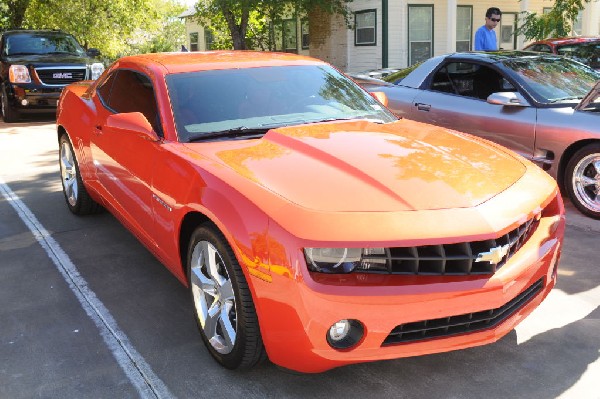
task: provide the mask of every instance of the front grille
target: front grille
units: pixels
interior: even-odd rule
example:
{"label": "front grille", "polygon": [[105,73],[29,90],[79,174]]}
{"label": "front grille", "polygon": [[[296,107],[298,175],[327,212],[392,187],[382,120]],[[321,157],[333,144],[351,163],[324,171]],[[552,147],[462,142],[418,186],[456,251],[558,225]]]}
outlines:
{"label": "front grille", "polygon": [[499,324],[512,315],[541,291],[543,286],[543,279],[540,279],[516,297],[501,307],[494,309],[443,318],[422,321],[403,324],[395,327],[384,341],[382,346],[406,343],[430,339],[447,337],[453,335],[476,332],[491,328]]}
{"label": "front grille", "polygon": [[450,244],[387,248],[383,253],[372,253],[368,250],[363,254],[361,266],[356,269],[357,272],[422,275],[472,275],[493,274],[509,260],[522,246],[537,228],[538,220],[533,218],[497,239]]}
{"label": "front grille", "polygon": [[86,75],[86,68],[37,68],[36,72],[41,82],[46,85],[66,85],[75,82],[80,81],[85,79]]}

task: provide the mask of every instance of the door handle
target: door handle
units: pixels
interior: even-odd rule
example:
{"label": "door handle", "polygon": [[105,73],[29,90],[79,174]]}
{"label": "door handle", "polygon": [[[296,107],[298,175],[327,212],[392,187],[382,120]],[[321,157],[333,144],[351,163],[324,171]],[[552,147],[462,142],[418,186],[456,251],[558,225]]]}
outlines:
{"label": "door handle", "polygon": [[415,105],[419,111],[430,111],[431,107],[431,105],[430,104],[420,103],[415,103]]}

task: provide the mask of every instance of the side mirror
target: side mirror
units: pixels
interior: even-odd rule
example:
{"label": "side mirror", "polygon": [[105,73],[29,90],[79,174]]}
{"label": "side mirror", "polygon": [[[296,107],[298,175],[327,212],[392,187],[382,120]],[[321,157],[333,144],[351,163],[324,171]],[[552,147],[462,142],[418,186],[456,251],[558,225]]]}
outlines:
{"label": "side mirror", "polygon": [[371,95],[382,104],[386,107],[388,106],[388,99],[385,93],[383,92],[372,92]]}
{"label": "side mirror", "polygon": [[101,53],[98,49],[94,48],[89,48],[86,52],[89,57],[95,58],[100,56],[101,54]]}
{"label": "side mirror", "polygon": [[487,102],[491,104],[506,106],[529,107],[530,105],[526,99],[518,92],[497,92],[493,93],[487,97]]}
{"label": "side mirror", "polygon": [[139,112],[132,112],[130,113],[123,113],[110,115],[106,121],[106,127],[131,133],[138,135],[138,137],[151,141],[158,141],[159,137],[153,129],[151,125],[143,114]]}

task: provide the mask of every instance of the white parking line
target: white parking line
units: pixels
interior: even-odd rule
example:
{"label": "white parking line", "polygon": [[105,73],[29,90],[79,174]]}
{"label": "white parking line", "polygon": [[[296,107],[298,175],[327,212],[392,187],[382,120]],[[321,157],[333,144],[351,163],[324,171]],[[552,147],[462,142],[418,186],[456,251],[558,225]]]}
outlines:
{"label": "white parking line", "polygon": [[124,332],[120,330],[116,322],[108,310],[89,287],[86,281],[80,274],[68,256],[28,208],[0,177],[0,191],[9,204],[13,207],[21,219],[33,234],[36,239],[46,252],[61,274],[87,314],[95,324],[104,340],[114,357],[142,398],[172,398],[173,396],[161,380],[157,377],[144,359],[135,349]]}

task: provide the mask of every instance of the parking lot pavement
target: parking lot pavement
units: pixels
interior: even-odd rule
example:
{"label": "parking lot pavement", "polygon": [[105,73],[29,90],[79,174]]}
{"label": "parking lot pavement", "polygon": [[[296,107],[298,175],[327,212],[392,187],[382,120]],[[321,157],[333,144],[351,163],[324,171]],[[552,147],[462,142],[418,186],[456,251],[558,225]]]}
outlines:
{"label": "parking lot pavement", "polygon": [[0,398],[212,397],[280,398],[284,397],[481,398],[599,398],[600,360],[600,272],[598,256],[600,222],[582,216],[567,203],[567,229],[557,286],[542,305],[513,332],[493,345],[434,355],[349,366],[316,375],[292,375],[268,363],[245,373],[226,371],[214,363],[203,346],[192,319],[186,290],[108,213],[78,219],[67,211],[61,191],[57,161],[57,143],[52,120],[39,120],[0,126],[0,247]]}

